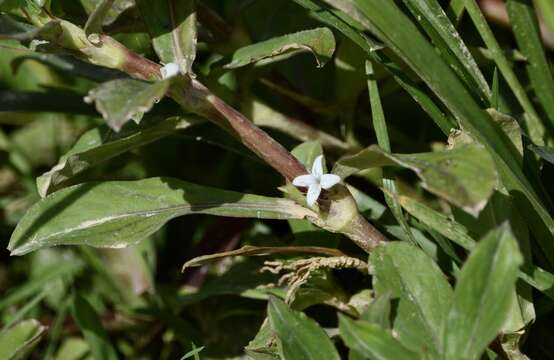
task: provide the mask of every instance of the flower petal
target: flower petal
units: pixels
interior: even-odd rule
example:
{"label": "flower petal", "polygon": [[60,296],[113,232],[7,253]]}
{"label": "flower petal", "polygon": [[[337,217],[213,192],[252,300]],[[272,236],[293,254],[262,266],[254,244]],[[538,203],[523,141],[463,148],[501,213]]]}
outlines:
{"label": "flower petal", "polygon": [[314,205],[318,198],[321,192],[321,185],[318,183],[313,183],[315,184],[310,185],[307,193],[307,204],[311,207]]}
{"label": "flower petal", "polygon": [[312,175],[316,177],[317,178],[321,178],[321,177],[323,174],[323,155],[319,155],[314,161],[312,167],[312,172],[311,170]]}
{"label": "flower petal", "polygon": [[313,175],[309,174],[308,175],[304,175],[298,176],[297,177],[293,179],[293,185],[299,187],[308,187],[317,182],[316,178]]}
{"label": "flower petal", "polygon": [[340,182],[341,178],[337,175],[333,174],[324,174],[321,178],[320,182],[323,189],[329,189]]}
{"label": "flower petal", "polygon": [[175,63],[168,63],[160,69],[160,74],[161,72],[162,79],[166,79],[170,78],[179,74],[180,70],[179,65]]}

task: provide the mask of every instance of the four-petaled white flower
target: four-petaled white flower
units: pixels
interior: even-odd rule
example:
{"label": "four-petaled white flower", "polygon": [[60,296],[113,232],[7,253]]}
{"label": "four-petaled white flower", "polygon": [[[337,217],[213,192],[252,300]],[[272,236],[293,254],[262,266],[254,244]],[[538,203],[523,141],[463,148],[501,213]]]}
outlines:
{"label": "four-petaled white flower", "polygon": [[165,65],[160,69],[160,74],[161,72],[162,79],[167,79],[175,76],[179,74],[180,70],[179,65],[171,62]]}
{"label": "four-petaled white flower", "polygon": [[308,187],[307,196],[307,203],[310,207],[314,205],[320,194],[322,189],[328,190],[329,189],[341,181],[340,177],[334,174],[323,174],[323,155],[319,155],[314,161],[312,167],[311,174],[303,175],[297,177],[293,179],[293,185],[299,187]]}

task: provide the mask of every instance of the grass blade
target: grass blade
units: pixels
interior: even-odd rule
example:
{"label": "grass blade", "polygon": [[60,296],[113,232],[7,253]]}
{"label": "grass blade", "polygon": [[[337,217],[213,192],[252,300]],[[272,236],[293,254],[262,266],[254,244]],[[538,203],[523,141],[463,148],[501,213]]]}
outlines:
{"label": "grass blade", "polygon": [[[374,74],[372,62],[366,60],[366,69],[369,97],[371,107],[373,127],[377,138],[378,145],[387,152],[391,152],[391,147],[385,118],[378,87],[377,82],[373,77]],[[408,225],[397,199],[397,193],[395,177],[386,167],[383,171],[383,186],[385,190],[385,201],[396,219],[412,243],[416,244],[414,237]]]}
{"label": "grass blade", "polygon": [[[540,239],[543,249],[548,251],[549,244],[554,244],[554,221],[525,176],[519,165],[517,151],[504,132],[491,120],[490,116],[483,112],[451,69],[436,53],[431,45],[423,36],[415,26],[400,10],[395,3],[385,0],[366,1],[355,0],[359,7],[384,37],[382,39],[392,50],[409,64],[415,72],[419,75],[444,103],[454,115],[463,127],[488,149],[495,161],[504,184],[515,197],[520,206],[524,209],[524,213],[537,239]],[[550,256],[550,261],[554,263],[554,253],[546,254]]]}
{"label": "grass blade", "polygon": [[554,128],[554,81],[549,63],[544,50],[538,22],[535,12],[530,2],[518,0],[507,0],[506,5],[516,40],[520,49],[527,58],[526,66],[530,81],[535,93],[541,104],[550,122],[550,129]]}

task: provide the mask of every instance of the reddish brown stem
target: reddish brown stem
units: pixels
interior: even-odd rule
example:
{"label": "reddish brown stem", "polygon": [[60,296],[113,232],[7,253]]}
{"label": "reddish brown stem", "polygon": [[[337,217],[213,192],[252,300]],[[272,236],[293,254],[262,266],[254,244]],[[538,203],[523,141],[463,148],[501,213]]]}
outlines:
{"label": "reddish brown stem", "polygon": [[[307,174],[305,167],[287,150],[244,116],[208,90],[205,86],[195,79],[189,79],[180,83],[178,87],[173,87],[170,94],[178,103],[187,109],[200,115],[215,123],[236,137],[246,146],[287,179],[291,180],[300,175]],[[104,35],[102,41],[120,49],[126,55],[122,70],[137,78],[149,80],[160,78],[160,65],[153,62],[130,51],[111,37]]]}

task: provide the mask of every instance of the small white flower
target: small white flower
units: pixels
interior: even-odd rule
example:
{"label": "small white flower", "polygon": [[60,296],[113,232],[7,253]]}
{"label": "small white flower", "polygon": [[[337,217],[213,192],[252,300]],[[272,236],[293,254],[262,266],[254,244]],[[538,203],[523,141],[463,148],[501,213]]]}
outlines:
{"label": "small white flower", "polygon": [[323,174],[323,155],[319,155],[314,161],[312,167],[311,174],[303,175],[297,177],[293,179],[293,185],[299,187],[308,187],[307,198],[307,203],[310,207],[314,205],[320,194],[322,189],[328,190],[329,189],[341,181],[340,177],[334,174]]}
{"label": "small white flower", "polygon": [[180,70],[179,65],[175,63],[169,63],[165,65],[160,69],[161,76],[162,74],[162,79],[167,79],[175,76],[179,74]]}

